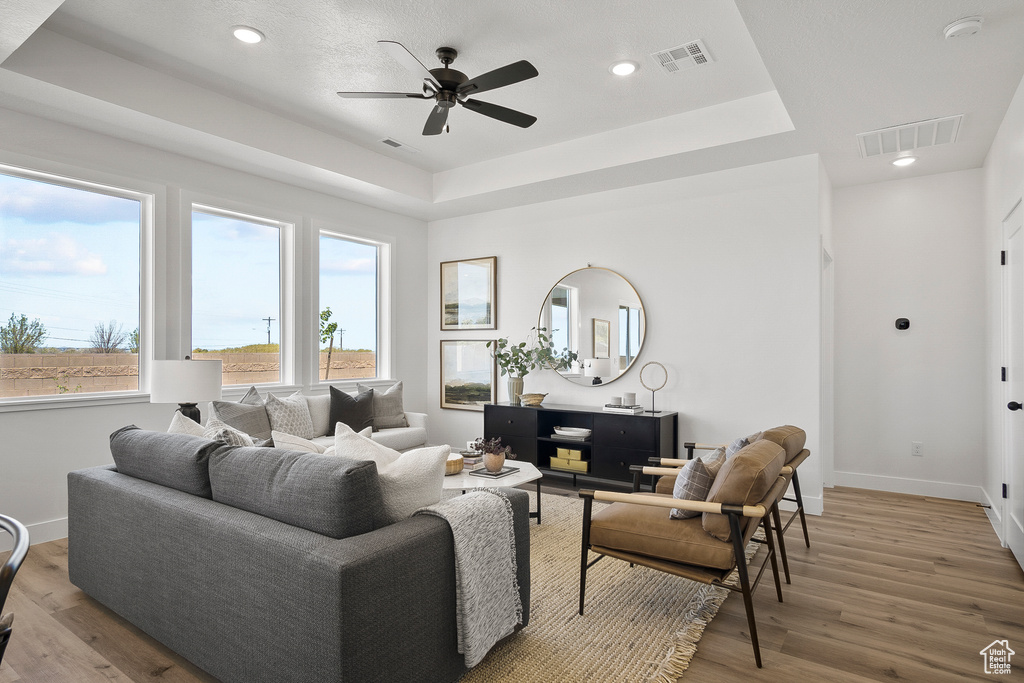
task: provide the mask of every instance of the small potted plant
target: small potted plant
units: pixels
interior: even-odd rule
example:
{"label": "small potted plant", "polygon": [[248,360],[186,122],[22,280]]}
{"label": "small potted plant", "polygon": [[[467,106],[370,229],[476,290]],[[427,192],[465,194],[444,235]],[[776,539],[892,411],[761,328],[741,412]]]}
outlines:
{"label": "small potted plant", "polygon": [[516,457],[512,450],[511,446],[502,446],[500,437],[496,437],[491,439],[478,438],[473,445],[475,450],[483,453],[483,461],[485,469],[490,472],[498,472],[502,469],[506,458],[515,459]]}

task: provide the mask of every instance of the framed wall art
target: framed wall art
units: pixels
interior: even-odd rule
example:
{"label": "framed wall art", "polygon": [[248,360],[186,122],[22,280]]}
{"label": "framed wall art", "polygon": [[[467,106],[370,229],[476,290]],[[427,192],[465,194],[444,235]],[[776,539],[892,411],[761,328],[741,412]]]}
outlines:
{"label": "framed wall art", "polygon": [[593,318],[593,357],[601,359],[609,358],[610,348],[610,321]]}
{"label": "framed wall art", "polygon": [[440,408],[482,411],[484,404],[496,402],[496,362],[487,346],[488,340],[440,340]]}
{"label": "framed wall art", "polygon": [[496,265],[497,257],[482,258],[443,262],[440,265],[441,313],[441,330],[473,330],[496,329]]}

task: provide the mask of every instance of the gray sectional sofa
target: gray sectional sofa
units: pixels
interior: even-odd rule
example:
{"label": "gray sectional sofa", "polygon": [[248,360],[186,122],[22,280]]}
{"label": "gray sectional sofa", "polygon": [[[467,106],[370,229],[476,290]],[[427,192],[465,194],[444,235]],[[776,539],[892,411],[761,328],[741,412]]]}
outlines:
{"label": "gray sectional sofa", "polygon": [[[465,670],[463,658],[457,651],[455,578],[452,532],[444,520],[425,514],[382,526],[380,492],[375,463],[267,448],[224,446],[198,437],[145,431],[132,427],[115,432],[110,441],[116,464],[69,473],[69,570],[72,583],[168,647],[225,682],[346,681],[456,681]],[[513,503],[519,582],[526,625],[529,617],[529,553],[528,498],[524,490],[506,489]]]}

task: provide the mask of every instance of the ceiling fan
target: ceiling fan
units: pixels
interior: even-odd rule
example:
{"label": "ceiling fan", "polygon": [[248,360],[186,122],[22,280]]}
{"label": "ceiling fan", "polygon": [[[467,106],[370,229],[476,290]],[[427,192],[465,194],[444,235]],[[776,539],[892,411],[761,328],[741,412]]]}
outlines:
{"label": "ceiling fan", "polygon": [[436,135],[445,131],[449,110],[457,104],[476,112],[503,122],[524,128],[531,126],[537,119],[533,116],[501,106],[468,98],[468,96],[509,85],[535,77],[539,74],[534,66],[524,59],[470,79],[462,72],[449,68],[458,55],[457,51],[449,47],[437,48],[436,55],[444,66],[429,70],[400,43],[392,41],[378,41],[379,45],[408,70],[423,81],[423,91],[418,93],[374,92],[337,92],[342,98],[397,98],[430,99],[436,101],[423,129],[423,135]]}

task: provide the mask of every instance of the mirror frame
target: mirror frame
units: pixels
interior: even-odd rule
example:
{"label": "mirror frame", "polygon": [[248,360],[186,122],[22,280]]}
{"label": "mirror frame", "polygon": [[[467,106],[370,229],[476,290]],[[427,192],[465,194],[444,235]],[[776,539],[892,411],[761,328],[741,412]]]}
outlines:
{"label": "mirror frame", "polygon": [[644,334],[636,353],[631,362],[617,375],[613,378],[604,378],[601,384],[594,385],[579,382],[558,372],[553,366],[549,366],[559,377],[577,386],[584,387],[602,387],[624,376],[636,363],[642,351],[647,335],[647,316],[646,307],[638,291],[631,281],[620,273],[612,269],[599,266],[593,266],[589,265],[573,270],[562,277],[549,289],[542,302],[542,306],[538,316],[537,328],[541,327],[545,310],[555,289],[561,285],[565,279],[577,273],[588,270],[602,270],[618,277],[631,289],[640,305],[643,317],[643,326]]}

